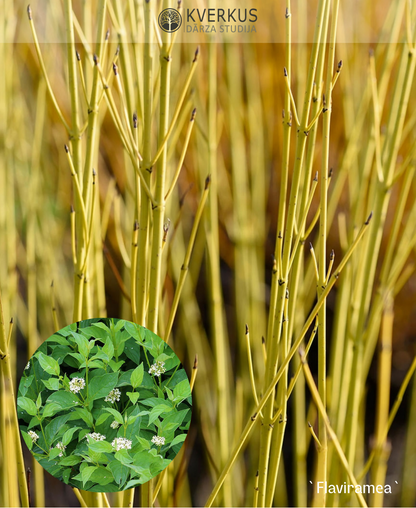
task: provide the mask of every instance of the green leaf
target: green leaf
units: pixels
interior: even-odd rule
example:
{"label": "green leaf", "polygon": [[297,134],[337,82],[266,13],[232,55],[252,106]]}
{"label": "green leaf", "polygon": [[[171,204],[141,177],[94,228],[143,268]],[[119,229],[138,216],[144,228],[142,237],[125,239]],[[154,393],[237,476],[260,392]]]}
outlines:
{"label": "green leaf", "polygon": [[114,332],[116,333],[121,330],[121,329],[127,322],[125,320],[119,319],[115,319],[115,321]]}
{"label": "green leaf", "polygon": [[98,468],[98,466],[86,466],[82,471],[81,475],[83,484],[85,485],[85,483],[89,480],[91,476]]}
{"label": "green leaf", "polygon": [[81,472],[76,475],[72,477],[72,480],[78,481],[82,482],[82,474]]}
{"label": "green leaf", "polygon": [[[97,368],[104,369],[104,365],[102,361],[98,360],[90,361],[92,360],[88,361],[88,368],[90,369]],[[85,361],[79,366],[80,370],[82,368],[86,368],[86,363]]]}
{"label": "green leaf", "polygon": [[178,383],[174,388],[173,392],[175,400],[175,401],[182,400],[183,400],[191,396],[191,391],[189,381],[186,379]]}
{"label": "green leaf", "polygon": [[102,398],[106,397],[112,389],[114,389],[117,384],[118,378],[118,372],[113,373],[105,374],[101,376],[97,376],[92,379],[89,385],[89,402]]}
{"label": "green leaf", "polygon": [[[131,386],[130,380],[131,376],[132,373],[134,369],[132,369],[120,373],[120,375],[117,386],[119,387],[124,386]],[[154,384],[152,380],[152,385],[154,388]]]}
{"label": "green leaf", "polygon": [[139,416],[139,414],[135,415],[132,415],[128,417],[127,424],[129,424],[129,425],[135,422],[136,420]]}
{"label": "green leaf", "polygon": [[114,347],[110,338],[107,338],[105,343],[102,349],[103,353],[104,353],[107,355],[108,359],[108,361],[112,359],[114,355]]}
{"label": "green leaf", "polygon": [[37,416],[33,416],[31,419],[27,428],[29,430],[33,428],[34,427],[38,426],[41,420]]}
{"label": "green leaf", "polygon": [[61,454],[62,452],[63,451],[56,447],[54,447],[49,453],[49,460],[51,460],[59,456],[60,452]]}
{"label": "green leaf", "polygon": [[29,434],[22,430],[21,431],[22,435],[24,439],[25,443],[30,451],[31,449],[32,451],[33,443],[32,438],[28,435]]}
{"label": "green leaf", "polygon": [[49,403],[45,405],[44,410],[43,408],[42,418],[46,418],[51,416],[62,410],[61,406],[59,404],[55,403]]}
{"label": "green leaf", "polygon": [[124,423],[122,415],[118,411],[113,408],[103,408],[105,412],[111,413],[114,417],[116,422],[122,425]]}
{"label": "green leaf", "polygon": [[124,326],[125,326],[125,330],[130,334],[130,336],[136,339],[139,336],[138,331],[138,325],[135,324],[127,321]]}
{"label": "green leaf", "polygon": [[108,413],[102,413],[98,418],[96,421],[95,425],[98,426],[104,423],[110,416],[110,414]]}
{"label": "green leaf", "polygon": [[[115,339],[116,344],[115,345],[117,353],[118,357],[119,356],[123,353],[125,349],[125,345],[126,341],[130,338],[130,336],[127,331],[123,331],[116,334]],[[138,350],[139,349],[136,344],[134,349]]]}
{"label": "green leaf", "polygon": [[78,437],[78,441],[80,442],[86,435],[86,434],[90,433],[90,429],[89,428],[87,429],[82,429],[79,434]]}
{"label": "green leaf", "polygon": [[45,380],[42,379],[42,381],[47,389],[54,391],[59,390],[59,379],[54,377],[49,378],[51,379]]}
{"label": "green leaf", "polygon": [[73,336],[78,346],[78,349],[80,353],[84,358],[88,358],[89,354],[89,341],[83,335],[73,332],[72,331],[72,336]]}
{"label": "green leaf", "polygon": [[97,453],[111,453],[113,450],[111,443],[110,443],[106,441],[96,441],[92,439],[89,440],[88,446],[91,450]]}
{"label": "green leaf", "polygon": [[77,402],[79,405],[79,399],[72,393],[64,391],[58,391],[51,394],[47,400],[47,402],[54,402],[60,405],[64,409],[69,409],[73,407]]}
{"label": "green leaf", "polygon": [[132,463],[134,461],[133,460],[126,449],[121,449],[115,453],[115,458],[123,464],[127,465]]}
{"label": "green leaf", "polygon": [[19,390],[18,395],[20,396],[24,396],[26,395],[28,390],[31,386],[32,382],[34,379],[34,375],[31,375],[26,378],[21,378],[21,380],[19,386]]}
{"label": "green leaf", "polygon": [[73,435],[80,427],[75,427],[68,429],[63,435],[62,439],[62,443],[66,446],[67,445],[71,442]]}
{"label": "green leaf", "polygon": [[49,336],[48,342],[52,342],[57,343],[63,345],[67,345],[69,344],[67,340],[59,334],[55,333],[55,334],[50,337]]}
{"label": "green leaf", "polygon": [[146,450],[149,450],[151,447],[149,441],[141,437],[139,437],[137,438],[142,447]]}
{"label": "green leaf", "polygon": [[42,398],[41,393],[39,393],[36,401],[36,408],[39,409],[42,405]]}
{"label": "green leaf", "polygon": [[113,371],[113,372],[117,372],[120,368],[125,362],[124,360],[119,360],[121,361],[116,362],[113,360],[112,359],[109,363],[109,365]]}
{"label": "green leaf", "polygon": [[107,466],[111,471],[117,484],[122,485],[125,483],[129,474],[129,468],[121,463],[117,460],[113,460]]}
{"label": "green leaf", "polygon": [[172,412],[165,417],[164,418],[162,423],[162,427],[164,431],[168,429],[178,428],[182,423],[186,416],[189,411],[189,409],[184,410]]}
{"label": "green leaf", "polygon": [[135,369],[134,369],[131,375],[130,381],[133,388],[136,388],[141,385],[143,379],[144,373],[144,369],[143,362]]}
{"label": "green leaf", "polygon": [[33,416],[37,414],[37,408],[34,402],[30,399],[26,397],[19,397],[17,400],[17,404],[25,411],[30,415]]}
{"label": "green leaf", "polygon": [[71,420],[78,418],[82,419],[89,427],[93,427],[94,422],[92,414],[86,409],[84,408],[78,408],[72,413]]}
{"label": "green leaf", "polygon": [[[173,390],[176,385],[182,381],[188,379],[187,376],[185,369],[181,368],[180,368],[167,380],[162,383],[162,386],[168,384],[169,388]],[[173,360],[168,360],[165,365],[166,370],[169,370],[170,366]],[[179,364],[179,360],[178,358],[178,362]]]}
{"label": "green leaf", "polygon": [[148,426],[156,420],[162,413],[167,412],[169,412],[173,409],[164,404],[160,404],[160,405],[154,407],[151,411],[149,415],[149,419]]}
{"label": "green leaf", "polygon": [[155,361],[158,361],[165,362],[170,359],[174,357],[174,353],[168,355],[164,353],[161,353],[156,359],[155,357]]}
{"label": "green leaf", "polygon": [[92,323],[92,325],[94,328],[98,328],[102,329],[108,333],[109,334],[111,333],[110,329],[105,323],[99,322],[95,322],[97,323]]}
{"label": "green leaf", "polygon": [[81,462],[82,461],[82,457],[77,455],[69,455],[69,456],[62,458],[59,463],[62,466],[72,466],[77,464]]}
{"label": "green leaf", "polygon": [[128,396],[133,405],[136,404],[136,403],[140,396],[140,393],[138,392],[127,392],[127,396]]}
{"label": "green leaf", "polygon": [[148,481],[147,479],[140,479],[136,480],[130,480],[126,485],[123,490],[125,490],[129,489],[138,485],[140,485]]}
{"label": "green leaf", "polygon": [[114,481],[114,478],[112,473],[111,470],[101,466],[102,467],[97,468],[90,477],[90,481],[92,481],[99,484],[100,487],[108,484]]}
{"label": "green leaf", "polygon": [[140,365],[143,359],[142,360],[141,353],[141,348],[137,341],[131,338],[129,338],[124,344],[124,354],[137,365]]}
{"label": "green leaf", "polygon": [[109,360],[109,357],[103,351],[99,351],[93,355],[94,356],[90,358],[90,360],[94,360],[99,359],[103,360],[106,362],[110,361]]}
{"label": "green leaf", "polygon": [[167,387],[165,387],[165,390],[168,396],[168,399],[172,401],[173,401],[174,397],[172,390],[171,390]]}
{"label": "green leaf", "polygon": [[156,405],[164,404],[168,406],[169,407],[173,408],[173,406],[171,402],[167,400],[165,400],[155,397],[149,397],[149,398],[142,400],[141,403],[146,406],[153,407],[158,406]]}
{"label": "green leaf", "polygon": [[185,434],[181,434],[177,436],[176,436],[170,444],[170,447],[172,447],[177,444],[182,442],[186,440],[187,434],[183,433]]}
{"label": "green leaf", "polygon": [[[67,470],[66,468],[62,475],[62,481],[67,484],[68,484],[70,475],[71,474],[71,470],[69,467]],[[61,460],[60,465],[62,465],[62,461]],[[70,458],[69,456],[68,458]]]}
{"label": "green leaf", "polygon": [[47,442],[49,446],[53,441],[56,435],[61,428],[68,420],[70,416],[69,412],[68,414],[63,415],[55,418],[45,427],[45,435]]}
{"label": "green leaf", "polygon": [[68,357],[69,356],[70,356],[76,359],[78,363],[78,366],[80,366],[85,360],[84,356],[79,353],[69,353]]}
{"label": "green leaf", "polygon": [[84,333],[90,335],[94,338],[99,340],[105,344],[106,340],[109,339],[111,340],[111,331],[108,326],[107,326],[103,323],[93,323],[88,329],[88,333],[85,329]]}
{"label": "green leaf", "polygon": [[59,376],[60,372],[60,368],[58,363],[55,359],[50,356],[47,356],[41,352],[40,351],[37,355],[38,360],[43,370],[49,374]]}
{"label": "green leaf", "polygon": [[157,452],[154,448],[152,453],[152,451],[151,450],[147,451],[143,450],[139,452],[134,455],[134,464],[137,465],[142,468],[146,468],[148,467],[153,463],[157,462],[161,463],[162,462],[162,458],[153,456],[153,453]]}

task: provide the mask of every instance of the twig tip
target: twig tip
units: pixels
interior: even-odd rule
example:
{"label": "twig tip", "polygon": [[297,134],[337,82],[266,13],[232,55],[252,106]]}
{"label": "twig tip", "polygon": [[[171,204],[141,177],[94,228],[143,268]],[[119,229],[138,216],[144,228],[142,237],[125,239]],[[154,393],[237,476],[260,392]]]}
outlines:
{"label": "twig tip", "polygon": [[198,59],[200,48],[201,47],[197,46],[194,56],[193,63],[195,63]]}

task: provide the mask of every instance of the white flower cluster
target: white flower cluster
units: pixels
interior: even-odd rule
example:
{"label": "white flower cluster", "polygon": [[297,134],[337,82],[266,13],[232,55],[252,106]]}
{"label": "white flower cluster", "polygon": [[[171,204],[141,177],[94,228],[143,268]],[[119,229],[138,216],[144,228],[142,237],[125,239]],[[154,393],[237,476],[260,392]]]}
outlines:
{"label": "white flower cluster", "polygon": [[103,435],[99,433],[97,433],[93,432],[95,433],[90,433],[86,435],[86,436],[88,443],[91,438],[94,441],[100,441],[105,440],[106,436]]}
{"label": "white flower cluster", "polygon": [[107,402],[109,402],[113,403],[120,400],[121,392],[118,388],[114,388],[116,389],[111,390],[109,394],[106,396],[104,400]]}
{"label": "white flower cluster", "polygon": [[110,425],[111,428],[116,429],[118,428],[120,424],[116,421],[114,420]]}
{"label": "white flower cluster", "polygon": [[77,393],[82,390],[85,386],[85,380],[82,378],[75,377],[69,382],[70,391],[74,393]]}
{"label": "white flower cluster", "polygon": [[164,373],[166,372],[166,370],[164,366],[164,362],[160,361],[156,361],[150,368],[148,372],[152,375],[159,376]]}
{"label": "white flower cluster", "polygon": [[56,449],[57,448],[61,450],[61,453],[59,453],[59,457],[62,457],[63,455],[64,450],[65,452],[66,447],[62,442],[58,442],[56,445]]}
{"label": "white flower cluster", "polygon": [[39,439],[39,435],[35,432],[31,430],[30,431],[29,429],[28,434],[32,440],[33,444],[34,443]]}
{"label": "white flower cluster", "polygon": [[25,370],[29,370],[31,366],[30,361],[29,361],[25,367]]}
{"label": "white flower cluster", "polygon": [[118,437],[120,438],[115,438],[111,443],[113,448],[117,451],[121,450],[122,449],[131,449],[132,443],[132,441],[122,437]]}
{"label": "white flower cluster", "polygon": [[165,444],[165,438],[160,436],[153,436],[151,441],[158,446],[161,446]]}

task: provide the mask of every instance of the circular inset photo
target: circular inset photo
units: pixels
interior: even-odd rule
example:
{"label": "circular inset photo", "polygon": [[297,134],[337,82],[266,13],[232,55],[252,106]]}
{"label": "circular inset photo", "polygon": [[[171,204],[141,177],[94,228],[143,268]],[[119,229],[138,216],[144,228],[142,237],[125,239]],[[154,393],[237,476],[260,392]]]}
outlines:
{"label": "circular inset photo", "polygon": [[143,327],[121,319],[90,319],[66,326],[46,340],[34,354],[25,368],[19,386],[17,402],[20,429],[27,446],[36,459],[51,475],[74,487],[92,492],[113,492],[125,490],[147,482],[166,468],[179,451],[187,435],[191,419],[192,402],[190,385],[185,370],[172,350],[160,337]]}

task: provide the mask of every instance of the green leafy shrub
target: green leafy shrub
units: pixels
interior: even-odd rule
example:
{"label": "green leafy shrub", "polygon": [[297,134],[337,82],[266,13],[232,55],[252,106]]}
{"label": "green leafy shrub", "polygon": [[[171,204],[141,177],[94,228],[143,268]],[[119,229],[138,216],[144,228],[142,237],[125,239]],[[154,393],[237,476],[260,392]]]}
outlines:
{"label": "green leafy shrub", "polygon": [[45,341],[26,366],[19,388],[17,404],[20,428],[26,444],[40,464],[52,475],[70,485],[94,492],[114,492],[130,488],[148,481],[162,471],[177,454],[186,437],[191,418],[191,390],[187,376],[178,358],[164,341],[145,328],[123,320],[102,319],[84,321],[67,326]]}

